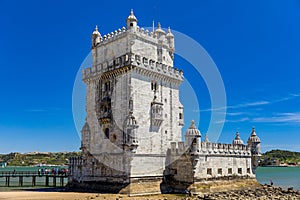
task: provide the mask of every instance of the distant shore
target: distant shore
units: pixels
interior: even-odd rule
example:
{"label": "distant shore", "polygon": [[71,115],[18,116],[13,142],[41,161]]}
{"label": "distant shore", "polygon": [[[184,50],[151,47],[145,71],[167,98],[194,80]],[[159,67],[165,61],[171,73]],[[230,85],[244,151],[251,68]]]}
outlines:
{"label": "distant shore", "polygon": [[260,165],[262,166],[258,166],[261,167],[300,167],[300,165]]}

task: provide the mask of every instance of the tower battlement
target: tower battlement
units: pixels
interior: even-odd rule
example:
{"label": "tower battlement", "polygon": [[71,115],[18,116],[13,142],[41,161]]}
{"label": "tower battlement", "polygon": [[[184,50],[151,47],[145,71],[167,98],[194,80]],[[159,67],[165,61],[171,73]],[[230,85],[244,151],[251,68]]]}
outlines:
{"label": "tower battlement", "polygon": [[241,144],[228,144],[222,143],[202,142],[200,144],[200,148],[194,152],[190,151],[190,146],[185,146],[184,142],[180,142],[176,143],[177,142],[171,142],[171,147],[170,151],[171,155],[181,156],[184,153],[191,153],[194,155],[200,154],[203,155],[225,155],[223,156],[230,155],[240,155],[251,156],[251,150],[249,146]]}
{"label": "tower battlement", "polygon": [[93,66],[91,68],[87,68],[82,71],[82,77],[83,81],[97,77],[101,74],[101,77],[105,77],[114,75],[119,74],[117,70],[122,71],[126,71],[133,68],[137,68],[135,70],[141,73],[145,70],[152,73],[148,76],[160,76],[162,80],[168,78],[180,83],[183,81],[183,71],[166,64],[157,62],[153,60],[149,60],[147,57],[143,57],[139,54],[135,54],[129,53],[131,54],[126,54],[121,56]]}
{"label": "tower battlement", "polygon": [[129,34],[133,34],[140,39],[146,40],[146,42],[156,45],[164,46],[166,48],[171,48],[170,45],[171,44],[167,41],[166,37],[159,38],[157,33],[154,31],[149,31],[149,30],[142,27],[143,28],[141,28],[137,26],[136,30],[134,32],[123,27],[111,32],[104,35],[103,38],[101,35],[99,42],[96,43],[94,47],[98,47],[106,45],[111,42],[113,42],[123,37],[125,37],[129,35]]}

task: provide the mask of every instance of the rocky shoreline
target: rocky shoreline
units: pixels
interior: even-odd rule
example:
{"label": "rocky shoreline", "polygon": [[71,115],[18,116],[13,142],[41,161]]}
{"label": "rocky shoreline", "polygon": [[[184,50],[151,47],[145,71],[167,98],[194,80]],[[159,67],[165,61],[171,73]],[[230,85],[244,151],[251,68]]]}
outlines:
{"label": "rocky shoreline", "polygon": [[[262,185],[261,187],[254,189],[244,190],[230,191],[207,194],[198,195],[196,199],[218,200],[222,200],[226,199],[235,200],[241,199],[242,200],[276,200],[274,199],[283,200],[299,200],[300,198],[300,191],[296,190],[293,190],[293,188],[284,189],[280,187],[277,187],[269,185]],[[191,199],[193,199],[192,196]]]}

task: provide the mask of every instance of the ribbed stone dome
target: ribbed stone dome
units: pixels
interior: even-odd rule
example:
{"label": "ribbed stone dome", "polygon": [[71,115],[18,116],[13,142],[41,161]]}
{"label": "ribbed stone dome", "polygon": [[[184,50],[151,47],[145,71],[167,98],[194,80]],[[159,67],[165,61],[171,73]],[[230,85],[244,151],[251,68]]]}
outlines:
{"label": "ribbed stone dome", "polygon": [[137,19],[134,14],[132,8],[129,16],[128,15],[127,22],[129,21],[133,21],[137,22]]}
{"label": "ribbed stone dome", "polygon": [[168,29],[168,32],[166,36],[168,38],[174,38],[174,36],[171,31],[170,26]]}
{"label": "ribbed stone dome", "polygon": [[238,132],[236,132],[236,136],[234,140],[233,139],[233,143],[234,145],[239,144],[243,144],[243,141],[242,141]]}
{"label": "ribbed stone dome", "polygon": [[92,34],[94,35],[101,36],[100,32],[98,30],[98,26],[96,26],[95,29]]}
{"label": "ribbed stone dome", "polygon": [[197,136],[195,135],[200,136],[201,136],[201,134],[200,132],[196,127],[193,119],[191,122],[190,128],[189,126],[189,129],[187,129],[186,134],[186,136]]}
{"label": "ribbed stone dome", "polygon": [[256,142],[260,142],[260,138],[256,135],[255,129],[253,126],[252,131],[250,138],[249,136],[248,143],[251,142],[249,143]]}
{"label": "ribbed stone dome", "polygon": [[161,34],[165,35],[166,34],[164,30],[162,28],[161,30],[161,25],[159,21],[158,24],[156,31],[155,29],[155,33],[158,34],[163,35]]}

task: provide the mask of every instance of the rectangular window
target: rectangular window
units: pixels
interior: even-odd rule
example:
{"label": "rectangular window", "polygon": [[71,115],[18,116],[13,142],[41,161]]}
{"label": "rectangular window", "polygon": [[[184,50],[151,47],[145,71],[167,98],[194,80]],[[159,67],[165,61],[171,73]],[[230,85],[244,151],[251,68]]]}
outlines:
{"label": "rectangular window", "polygon": [[250,168],[247,168],[247,173],[250,174]]}
{"label": "rectangular window", "polygon": [[228,168],[228,174],[232,174],[232,168]]}
{"label": "rectangular window", "polygon": [[238,168],[238,174],[242,174],[242,168]]}
{"label": "rectangular window", "polygon": [[104,91],[110,91],[110,82],[109,81],[105,83],[104,84]]}
{"label": "rectangular window", "polygon": [[222,175],[222,168],[218,168],[218,175]]}
{"label": "rectangular window", "polygon": [[208,175],[212,175],[212,168],[207,168],[207,173]]}

